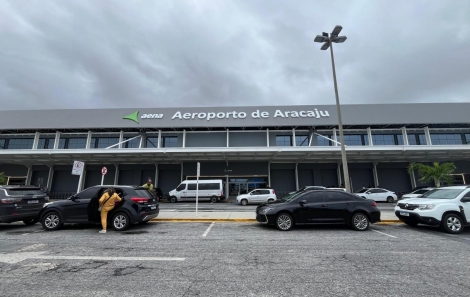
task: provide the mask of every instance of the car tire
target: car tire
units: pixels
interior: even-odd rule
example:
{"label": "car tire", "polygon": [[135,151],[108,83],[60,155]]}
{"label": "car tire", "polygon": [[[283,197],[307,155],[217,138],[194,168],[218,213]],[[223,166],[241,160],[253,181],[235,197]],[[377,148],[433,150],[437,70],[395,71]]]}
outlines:
{"label": "car tire", "polygon": [[390,203],[394,203],[395,201],[393,197],[389,196],[388,198],[387,196],[387,202]]}
{"label": "car tire", "polygon": [[270,203],[274,202],[276,200],[272,199],[268,199],[267,202]]}
{"label": "car tire", "polygon": [[112,226],[115,231],[123,231],[127,229],[130,225],[130,221],[129,217],[126,213],[122,212],[118,212],[112,216],[112,220],[111,222]]}
{"label": "car tire", "polygon": [[248,200],[246,199],[242,199],[241,201],[241,205],[245,206],[248,205]]}
{"label": "car tire", "polygon": [[283,231],[287,231],[291,230],[294,226],[294,222],[293,218],[290,214],[286,213],[280,213],[276,218],[276,225],[277,229]]}
{"label": "car tire", "polygon": [[216,203],[218,200],[217,196],[212,196],[211,198],[211,202],[214,203]]}
{"label": "car tire", "polygon": [[171,196],[173,197],[169,197],[171,198],[169,199],[171,203],[176,203],[177,202],[177,198],[175,196]]}
{"label": "car tire", "polygon": [[54,211],[53,211],[46,213],[42,218],[41,223],[43,227],[46,231],[51,231],[56,230],[62,227],[63,224],[62,219],[58,212]]}
{"label": "car tire", "polygon": [[454,213],[451,213],[444,216],[441,222],[441,228],[446,232],[452,234],[458,234],[464,231],[464,226],[462,218],[458,215]]}
{"label": "car tire", "polygon": [[369,227],[370,224],[368,216],[365,213],[361,212],[357,212],[359,213],[355,213],[351,218],[351,225],[354,230],[359,231],[366,231]]}
{"label": "car tire", "polygon": [[38,219],[31,219],[29,220],[24,220],[23,223],[28,226],[36,224],[38,221]]}
{"label": "car tire", "polygon": [[415,227],[419,224],[416,222],[405,221],[404,223],[408,225],[408,226]]}

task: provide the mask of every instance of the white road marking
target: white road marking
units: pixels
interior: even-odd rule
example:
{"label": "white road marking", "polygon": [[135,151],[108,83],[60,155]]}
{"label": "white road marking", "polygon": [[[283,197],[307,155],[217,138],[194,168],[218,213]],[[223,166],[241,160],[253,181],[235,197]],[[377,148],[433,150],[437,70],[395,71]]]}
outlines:
{"label": "white road marking", "polygon": [[209,232],[213,226],[214,226],[215,222],[212,222],[211,225],[210,225],[202,236],[202,237],[206,237]]}
{"label": "white road marking", "polygon": [[388,236],[393,238],[397,238],[397,237],[384,233],[373,229],[369,229],[371,230],[378,233]]}
{"label": "white road marking", "polygon": [[172,212],[177,210],[175,209],[161,209],[160,212],[166,212],[167,211],[168,212]]}
{"label": "white road marking", "polygon": [[183,261],[186,259],[184,258],[161,257],[117,257],[95,256],[56,256],[58,255],[51,256],[47,256],[39,255],[32,258],[38,259],[42,259],[63,260],[92,260],[115,261]]}

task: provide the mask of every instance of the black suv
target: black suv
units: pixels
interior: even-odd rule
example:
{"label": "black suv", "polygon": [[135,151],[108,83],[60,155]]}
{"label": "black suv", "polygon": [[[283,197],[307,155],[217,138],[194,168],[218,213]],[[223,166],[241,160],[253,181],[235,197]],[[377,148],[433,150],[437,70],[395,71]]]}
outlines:
{"label": "black suv", "polygon": [[40,188],[28,186],[0,186],[0,223],[10,223],[19,221],[23,221],[27,225],[32,225],[38,222],[39,213],[49,198]]}
{"label": "black suv", "polygon": [[45,230],[54,230],[58,229],[65,223],[100,223],[99,199],[102,195],[109,187],[113,187],[117,193],[123,200],[115,206],[113,210],[108,213],[108,223],[112,226],[114,230],[122,231],[128,228],[131,224],[140,223],[146,223],[151,219],[157,217],[159,213],[159,205],[155,198],[147,189],[140,186],[123,186],[115,185],[113,186],[96,186],[88,188],[81,192],[65,200],[61,201],[46,203],[39,216],[42,225]]}

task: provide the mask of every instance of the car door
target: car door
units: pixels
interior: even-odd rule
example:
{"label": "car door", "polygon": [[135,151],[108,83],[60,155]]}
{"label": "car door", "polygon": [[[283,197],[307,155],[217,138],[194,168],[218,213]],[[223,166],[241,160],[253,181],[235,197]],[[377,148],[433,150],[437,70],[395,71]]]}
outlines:
{"label": "car door", "polygon": [[[294,201],[300,204],[297,209],[298,216],[299,222],[303,224],[322,223],[327,223],[329,222],[327,201],[323,191],[321,192],[312,191],[303,195]],[[302,204],[302,201],[307,202]]]}
{"label": "car door", "polygon": [[[466,218],[468,223],[470,223],[470,201],[468,202],[460,202],[460,205],[463,207]],[[466,193],[461,199],[462,200],[466,199],[470,199],[470,191]]]}
{"label": "car door", "polygon": [[95,187],[85,189],[85,190],[73,196],[71,200],[64,206],[64,222],[88,222],[88,207],[92,198],[96,196],[101,188]]}
{"label": "car door", "polygon": [[381,200],[380,196],[379,191],[378,189],[372,189],[368,191],[366,196],[365,197],[365,198],[374,200],[375,201],[381,201],[380,198]]}
{"label": "car door", "polygon": [[389,191],[382,189],[376,189],[377,200],[375,201],[387,201],[387,197],[389,196]]}
{"label": "car door", "polygon": [[267,202],[270,197],[270,190],[258,190],[261,191],[261,203],[263,203]]}
{"label": "car door", "polygon": [[349,214],[353,200],[348,194],[342,192],[336,191],[331,191],[326,193],[328,209],[328,213],[327,213],[329,220],[333,223],[344,223],[349,218]]}
{"label": "car door", "polygon": [[249,203],[260,203],[262,199],[262,194],[260,190],[255,190],[251,192],[248,198],[249,199]]}

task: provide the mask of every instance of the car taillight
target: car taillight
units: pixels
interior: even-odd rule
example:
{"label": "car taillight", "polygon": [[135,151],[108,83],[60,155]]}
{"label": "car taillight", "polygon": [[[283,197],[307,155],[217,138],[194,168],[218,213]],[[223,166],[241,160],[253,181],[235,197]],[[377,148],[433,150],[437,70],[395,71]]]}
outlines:
{"label": "car taillight", "polygon": [[377,203],[375,201],[371,204],[375,207],[377,206]]}
{"label": "car taillight", "polygon": [[272,190],[272,194],[275,194],[275,192],[276,191]]}
{"label": "car taillight", "polygon": [[224,197],[224,193],[222,191],[220,195],[222,197]]}
{"label": "car taillight", "polygon": [[135,197],[131,198],[132,202],[133,200],[134,202],[139,204],[148,203],[149,198],[142,198]]}
{"label": "car taillight", "polygon": [[2,200],[1,198],[1,203],[5,204],[16,203],[21,202],[22,200],[22,198],[3,198]]}

